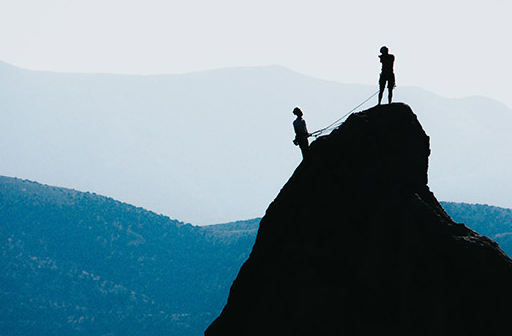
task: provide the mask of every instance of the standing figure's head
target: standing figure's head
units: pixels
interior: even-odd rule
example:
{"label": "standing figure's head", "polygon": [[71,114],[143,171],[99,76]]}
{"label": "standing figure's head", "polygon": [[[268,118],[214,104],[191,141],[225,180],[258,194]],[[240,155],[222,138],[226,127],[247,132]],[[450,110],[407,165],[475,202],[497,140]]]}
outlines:
{"label": "standing figure's head", "polygon": [[388,54],[389,51],[387,47],[385,46],[384,46],[380,48],[380,52],[383,54]]}
{"label": "standing figure's head", "polygon": [[299,107],[295,107],[292,113],[298,117],[302,117],[303,113],[300,109]]}

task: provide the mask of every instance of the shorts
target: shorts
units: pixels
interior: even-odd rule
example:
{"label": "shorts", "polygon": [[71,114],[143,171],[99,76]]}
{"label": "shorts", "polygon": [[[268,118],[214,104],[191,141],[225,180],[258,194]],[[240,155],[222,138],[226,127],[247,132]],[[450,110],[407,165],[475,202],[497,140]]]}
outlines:
{"label": "shorts", "polygon": [[381,87],[385,87],[387,81],[388,85],[388,89],[393,89],[395,86],[395,77],[394,73],[387,74],[381,73],[379,81],[379,83]]}

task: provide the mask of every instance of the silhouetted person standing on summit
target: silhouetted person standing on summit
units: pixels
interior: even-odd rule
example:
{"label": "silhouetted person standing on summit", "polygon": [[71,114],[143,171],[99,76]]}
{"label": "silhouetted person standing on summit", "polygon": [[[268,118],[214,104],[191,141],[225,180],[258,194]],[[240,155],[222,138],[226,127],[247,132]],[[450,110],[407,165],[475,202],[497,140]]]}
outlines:
{"label": "silhouetted person standing on summit", "polygon": [[309,145],[308,138],[309,134],[307,129],[305,120],[302,118],[303,114],[299,107],[293,109],[293,114],[297,116],[293,123],[294,130],[296,135],[293,141],[294,144],[299,146],[301,150],[303,158],[307,157],[309,150]]}
{"label": "silhouetted person standing on summit", "polygon": [[393,68],[395,59],[394,55],[388,53],[389,51],[387,47],[383,46],[380,50],[381,54],[379,57],[382,64],[382,68],[379,81],[380,90],[379,93],[379,99],[378,103],[380,106],[385,87],[388,82],[388,103],[391,104],[392,98],[392,92],[395,86],[395,77]]}

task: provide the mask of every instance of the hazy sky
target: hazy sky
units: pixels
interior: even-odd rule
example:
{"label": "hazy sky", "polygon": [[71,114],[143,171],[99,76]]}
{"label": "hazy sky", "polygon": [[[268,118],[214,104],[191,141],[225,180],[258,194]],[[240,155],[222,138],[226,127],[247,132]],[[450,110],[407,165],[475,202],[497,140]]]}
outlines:
{"label": "hazy sky", "polygon": [[511,81],[512,77],[512,19],[512,0],[437,0],[423,1],[405,0],[299,1],[260,0],[256,1],[230,0],[138,0],[0,0],[0,59],[23,68],[71,72],[101,72],[143,74],[179,73],[224,67],[278,64],[312,76],[348,83],[375,84],[379,73],[378,49],[385,44],[396,57],[395,69],[398,88],[402,85],[418,86],[448,97],[458,97],[476,94],[497,99],[512,107]]}

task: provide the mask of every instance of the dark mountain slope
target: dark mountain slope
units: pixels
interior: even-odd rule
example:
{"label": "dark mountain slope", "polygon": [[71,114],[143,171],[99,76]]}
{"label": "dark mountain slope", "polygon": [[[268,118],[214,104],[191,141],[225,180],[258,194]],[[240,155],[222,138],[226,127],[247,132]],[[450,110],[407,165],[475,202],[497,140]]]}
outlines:
{"label": "dark mountain slope", "polygon": [[207,230],[187,224],[101,196],[12,178],[0,177],[0,310],[0,335],[199,335],[220,311],[226,299],[229,287],[242,262],[247,258],[255,236],[230,235],[226,232],[219,236]]}
{"label": "dark mountain slope", "polygon": [[493,335],[508,327],[509,305],[512,299],[512,262],[494,242],[455,222],[449,217],[427,187],[429,139],[409,107],[403,104],[391,104],[378,107],[353,115],[337,130],[313,143],[311,156],[303,161],[267,211],[261,223],[253,251],[232,286],[227,304],[221,315],[206,331],[206,335],[423,335]]}
{"label": "dark mountain slope", "polygon": [[442,202],[443,207],[450,215],[455,220],[464,223],[479,233],[489,237],[498,242],[503,250],[510,256],[512,253],[512,209],[508,209],[499,207],[479,204],[472,204],[448,202]]}
{"label": "dark mountain slope", "polygon": [[499,207],[481,204],[474,204],[447,202],[441,202],[444,208],[447,212],[455,221],[464,223],[469,227],[481,234],[489,237],[498,243],[500,247],[509,257],[512,256],[512,209],[503,208]]}

